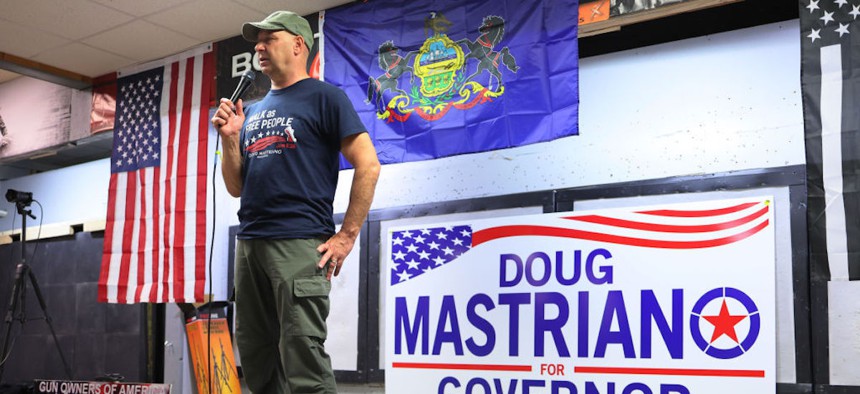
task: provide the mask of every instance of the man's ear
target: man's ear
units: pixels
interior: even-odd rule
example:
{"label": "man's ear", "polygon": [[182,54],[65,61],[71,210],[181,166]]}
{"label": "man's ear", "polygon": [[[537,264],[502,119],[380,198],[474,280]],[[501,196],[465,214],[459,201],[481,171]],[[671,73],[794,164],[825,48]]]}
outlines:
{"label": "man's ear", "polygon": [[299,56],[301,54],[302,48],[305,44],[304,41],[304,37],[303,37],[299,35],[297,37],[300,39],[294,40],[294,54],[295,56]]}

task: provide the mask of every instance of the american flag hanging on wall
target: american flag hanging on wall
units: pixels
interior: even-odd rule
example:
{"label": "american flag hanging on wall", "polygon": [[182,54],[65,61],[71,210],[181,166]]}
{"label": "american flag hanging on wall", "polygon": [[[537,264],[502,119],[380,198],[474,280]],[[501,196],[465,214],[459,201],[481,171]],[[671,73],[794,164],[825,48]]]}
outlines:
{"label": "american flag hanging on wall", "polygon": [[204,301],[207,221],[206,212],[208,175],[208,104],[215,71],[212,51],[180,59],[170,64],[119,78],[117,89],[117,102],[105,236],[98,297],[100,302],[121,303],[154,302],[199,302]]}
{"label": "american flag hanging on wall", "polygon": [[801,67],[807,163],[808,213],[808,228],[811,264],[827,266],[830,280],[860,280],[860,215],[860,106],[860,32],[860,3],[856,0],[800,0],[801,46],[802,63]]}

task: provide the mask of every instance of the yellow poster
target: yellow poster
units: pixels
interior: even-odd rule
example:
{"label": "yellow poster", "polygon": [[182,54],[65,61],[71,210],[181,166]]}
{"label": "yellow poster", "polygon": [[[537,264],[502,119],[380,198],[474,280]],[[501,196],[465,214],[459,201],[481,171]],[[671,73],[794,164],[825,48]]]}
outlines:
{"label": "yellow poster", "polygon": [[[228,393],[241,394],[240,385],[236,368],[232,345],[226,320],[222,318],[217,318],[210,321],[206,319],[198,319],[186,324],[186,330],[188,338],[194,375],[197,385],[197,393],[202,394],[224,394]],[[207,379],[207,353],[211,355],[208,370],[210,379]],[[207,335],[211,330],[211,336]]]}

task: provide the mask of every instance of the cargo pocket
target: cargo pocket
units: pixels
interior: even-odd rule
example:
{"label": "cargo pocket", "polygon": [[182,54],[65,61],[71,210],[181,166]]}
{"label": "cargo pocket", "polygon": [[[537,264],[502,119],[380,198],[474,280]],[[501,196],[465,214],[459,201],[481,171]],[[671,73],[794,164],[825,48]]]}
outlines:
{"label": "cargo pocket", "polygon": [[313,276],[315,277],[298,278],[294,279],[294,295],[296,298],[296,321],[292,324],[289,334],[294,335],[309,336],[319,338],[324,340],[326,337],[326,319],[329,313],[329,295],[331,288],[331,283],[323,276]]}

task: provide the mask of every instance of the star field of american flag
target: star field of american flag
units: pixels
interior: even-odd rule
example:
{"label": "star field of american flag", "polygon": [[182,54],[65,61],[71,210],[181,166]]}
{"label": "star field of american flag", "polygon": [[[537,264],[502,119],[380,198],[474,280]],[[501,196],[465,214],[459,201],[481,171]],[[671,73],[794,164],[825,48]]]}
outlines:
{"label": "star field of american flag", "polygon": [[118,83],[116,119],[111,171],[115,173],[138,170],[140,168],[158,166],[160,162],[161,140],[160,112],[163,68],[158,68],[120,79]]}
{"label": "star field of american flag", "polygon": [[805,22],[813,22],[803,31],[803,35],[810,43],[823,46],[838,43],[849,38],[851,31],[849,30],[860,15],[860,3],[856,0],[807,0],[801,12]]}
{"label": "star field of american flag", "polygon": [[412,230],[397,231],[392,234],[391,249],[391,285],[402,283],[446,264],[452,261],[470,249],[472,244],[472,227],[464,225],[429,228],[419,228]]}

